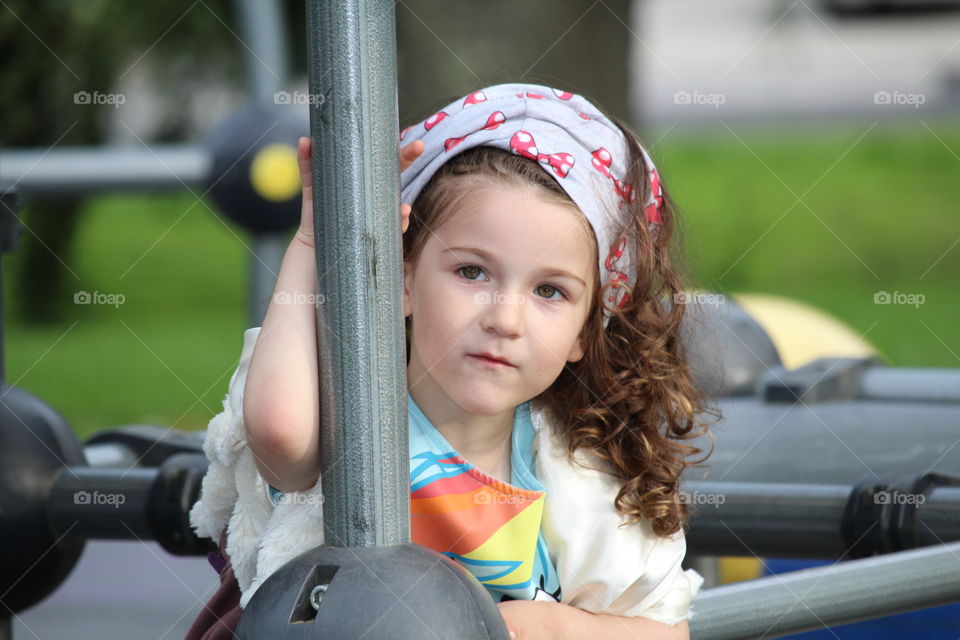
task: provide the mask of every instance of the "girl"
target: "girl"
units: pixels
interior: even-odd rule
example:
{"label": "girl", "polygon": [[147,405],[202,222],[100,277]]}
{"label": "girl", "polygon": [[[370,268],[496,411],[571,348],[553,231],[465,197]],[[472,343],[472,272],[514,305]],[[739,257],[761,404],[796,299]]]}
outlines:
{"label": "girl", "polygon": [[[652,162],[633,132],[579,95],[531,84],[506,84],[471,93],[401,133],[401,178],[402,208],[411,488],[411,538],[454,559],[476,576],[498,604],[512,636],[521,638],[610,637],[632,633],[652,638],[687,638],[691,600],[703,582],[695,571],[682,569],[688,508],[679,498],[679,478],[698,448],[684,442],[706,432],[704,399],[693,384],[680,336],[684,304],[671,304],[684,286],[670,255],[676,214]],[[250,329],[222,412],[211,421],[204,446],[211,463],[191,519],[198,534],[220,540],[221,587],[191,630],[190,638],[227,637],[256,587],[286,561],[323,541],[319,459],[311,176],[309,140],[301,139],[299,153],[303,191],[302,226],[288,249],[262,329]]]}

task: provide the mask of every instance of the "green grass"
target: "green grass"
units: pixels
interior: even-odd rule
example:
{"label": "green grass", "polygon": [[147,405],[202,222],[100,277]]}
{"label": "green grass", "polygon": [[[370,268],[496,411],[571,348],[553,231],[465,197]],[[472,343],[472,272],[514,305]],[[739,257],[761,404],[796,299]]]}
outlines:
{"label": "green grass", "polygon": [[[694,136],[669,135],[657,145],[656,155],[665,180],[682,212],[687,250],[692,271],[705,288],[730,293],[742,291],[773,293],[805,301],[837,316],[868,339],[896,366],[960,367],[960,344],[955,327],[960,308],[955,293],[960,264],[960,247],[952,247],[960,236],[956,213],[960,195],[960,127],[956,122],[875,126],[861,138],[871,123],[819,131],[810,127],[792,132],[744,134],[738,130]],[[876,291],[922,293],[927,300],[918,308],[900,305],[875,305],[872,300]]]}
{"label": "green grass", "polygon": [[124,296],[122,305],[70,305],[70,318],[60,326],[39,328],[12,324],[7,331],[7,379],[44,399],[64,415],[82,437],[108,426],[145,422],[185,429],[204,428],[211,417],[220,411],[230,375],[235,368],[246,326],[246,283],[250,240],[245,233],[220,221],[187,194],[101,197],[89,201],[70,266],[72,290]]}
{"label": "green grass", "polygon": [[[950,248],[960,235],[956,212],[960,196],[960,124],[927,122],[938,138],[921,124],[874,128],[856,143],[870,123],[825,131],[737,132],[742,142],[730,133],[667,135],[653,151],[667,184],[683,215],[687,250],[693,273],[704,288],[729,293],[748,291],[779,294],[807,302],[833,314],[862,334],[896,366],[959,367],[960,342],[955,327],[960,308],[955,292],[960,265],[960,247]],[[7,380],[43,398],[67,418],[82,438],[105,427],[144,421],[184,429],[200,429],[219,410],[248,325],[245,317],[250,237],[220,221],[187,193],[104,196],[89,200],[70,269],[73,289],[124,295],[122,306],[71,305],[70,318],[60,326],[41,328],[10,322],[6,332]],[[876,291],[923,293],[927,299],[920,308],[872,303]],[[4,269],[6,304],[11,306],[11,269]]]}

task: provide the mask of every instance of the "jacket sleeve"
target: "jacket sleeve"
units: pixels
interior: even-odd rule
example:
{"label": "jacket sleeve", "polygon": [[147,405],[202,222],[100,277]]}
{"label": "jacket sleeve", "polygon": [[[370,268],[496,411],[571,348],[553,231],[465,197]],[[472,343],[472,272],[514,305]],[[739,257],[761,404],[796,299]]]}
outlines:
{"label": "jacket sleeve", "polygon": [[210,420],[204,443],[204,450],[210,462],[201,486],[201,496],[190,512],[191,523],[199,536],[218,539],[226,529],[226,547],[241,594],[240,605],[244,609],[257,590],[274,572],[299,554],[324,543],[322,482],[318,479],[313,488],[300,492],[271,492],[268,484],[260,475],[247,442],[243,414],[243,394],[252,355],[260,330],[256,327],[245,331],[240,361],[230,381],[222,412]]}
{"label": "jacket sleeve", "polygon": [[230,379],[227,393],[223,400],[223,410],[211,419],[206,430],[203,448],[209,462],[208,470],[202,481],[200,498],[190,510],[190,521],[198,536],[219,540],[233,512],[238,497],[234,470],[241,450],[245,445],[245,432],[243,422],[243,391],[252,353],[259,333],[259,326],[244,331],[242,349],[238,365]]}
{"label": "jacket sleeve", "polygon": [[190,521],[198,536],[219,540],[226,530],[226,549],[242,592],[246,592],[256,576],[258,548],[273,512],[273,506],[268,497],[266,484],[260,476],[247,443],[243,415],[243,393],[251,357],[260,331],[258,327],[245,330],[239,363],[230,380],[222,411],[210,420],[204,440],[204,450],[209,461],[208,469],[202,481],[200,498],[190,510]]}
{"label": "jacket sleeve", "polygon": [[625,521],[616,510],[614,503],[619,487],[615,478],[603,472],[574,465],[567,461],[565,449],[541,418],[538,428],[537,449],[537,473],[547,492],[542,530],[561,585],[561,602],[595,613],[634,617],[641,616],[669,625],[675,625],[691,617],[691,602],[704,580],[694,569],[683,570],[681,565],[687,547],[682,530],[669,537],[656,536],[649,520],[618,526]]}

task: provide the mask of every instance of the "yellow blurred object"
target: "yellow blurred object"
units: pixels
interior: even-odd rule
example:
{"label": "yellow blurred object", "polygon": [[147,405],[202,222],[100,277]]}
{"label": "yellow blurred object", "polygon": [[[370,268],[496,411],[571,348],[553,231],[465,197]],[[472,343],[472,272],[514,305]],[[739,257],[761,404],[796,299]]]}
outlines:
{"label": "yellow blurred object", "polygon": [[776,347],[785,368],[795,369],[819,358],[832,356],[851,357],[881,356],[878,350],[835,317],[810,305],[795,300],[767,294],[739,293],[731,295],[734,302],[740,306],[763,327]]}
{"label": "yellow blurred object", "polygon": [[300,180],[296,149],[290,145],[278,143],[265,146],[257,152],[250,166],[250,180],[255,191],[266,200],[278,202],[286,201],[296,196],[300,191]]}
{"label": "yellow blurred object", "polygon": [[753,579],[763,576],[762,565],[759,559],[751,557],[721,557],[719,560],[719,581],[723,584]]}
{"label": "yellow blurred object", "polygon": [[[796,369],[819,358],[832,356],[851,357],[882,356],[876,348],[835,317],[810,305],[783,297],[765,294],[747,293],[737,293],[730,296],[735,303],[741,307],[763,327],[779,353],[783,365],[788,369]],[[763,576],[763,567],[760,560],[752,557],[720,557],[718,568],[720,584],[724,584],[757,578]]]}

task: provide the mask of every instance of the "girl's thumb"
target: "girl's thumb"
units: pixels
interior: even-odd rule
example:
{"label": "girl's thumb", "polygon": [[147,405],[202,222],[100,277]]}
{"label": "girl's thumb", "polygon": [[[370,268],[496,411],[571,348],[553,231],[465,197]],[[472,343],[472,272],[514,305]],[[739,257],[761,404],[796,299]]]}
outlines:
{"label": "girl's thumb", "polygon": [[516,638],[516,632],[512,630],[508,630],[509,635],[511,639],[511,640]]}

